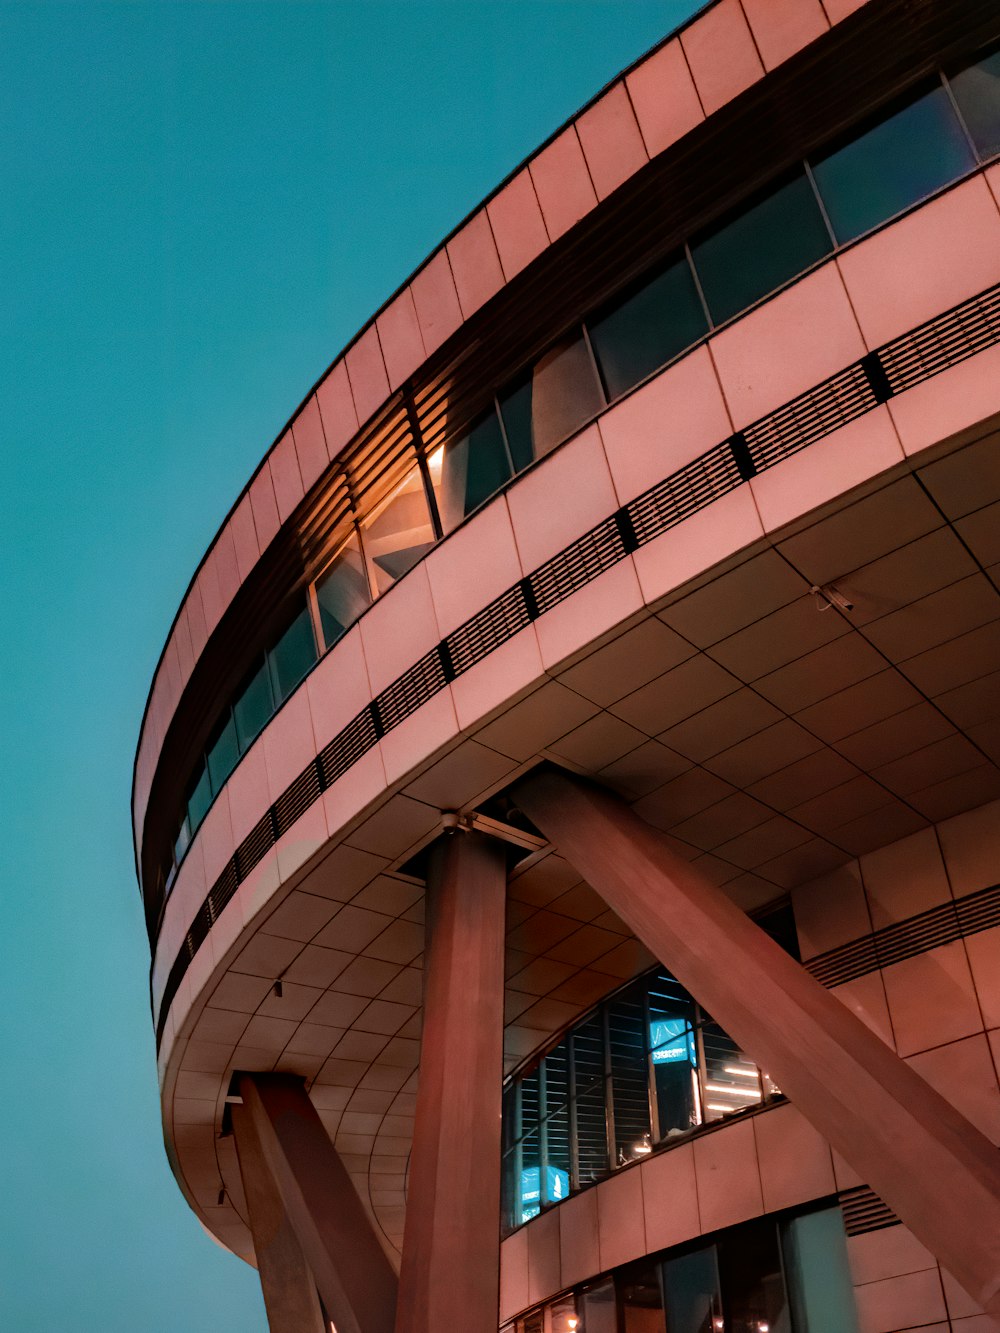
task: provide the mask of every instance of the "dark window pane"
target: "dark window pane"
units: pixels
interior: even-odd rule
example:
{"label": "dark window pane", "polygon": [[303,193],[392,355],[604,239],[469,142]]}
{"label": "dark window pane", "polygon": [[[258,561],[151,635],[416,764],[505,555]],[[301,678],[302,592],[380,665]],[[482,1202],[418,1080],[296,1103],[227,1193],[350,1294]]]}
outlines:
{"label": "dark window pane", "polygon": [[662,1278],[669,1333],[713,1333],[721,1324],[721,1307],[715,1247],[709,1246],[666,1261],[662,1266]]}
{"label": "dark window pane", "polygon": [[849,241],[941,188],[975,166],[973,156],[945,90],[938,86],[921,98],[894,112],[838,149],[815,161],[812,170],[838,241]]}
{"label": "dark window pane", "polygon": [[542,1125],[542,1141],[545,1165],[543,1184],[544,1203],[554,1203],[566,1198],[570,1191],[571,1162],[569,1100],[569,1068],[567,1043],[563,1042],[551,1051],[541,1064],[544,1083],[544,1121]]}
{"label": "dark window pane", "polygon": [[469,514],[507,482],[512,474],[499,422],[494,410],[463,436],[448,443],[430,459],[431,478],[435,487],[442,524],[445,532],[451,531]]}
{"label": "dark window pane", "polygon": [[371,598],[359,541],[353,534],[315,585],[325,646],[332,646],[369,605]]}
{"label": "dark window pane", "polygon": [[[174,844],[174,862],[179,865],[191,841],[191,833],[188,818],[186,814],[183,819]],[[168,877],[168,884],[171,883],[175,867],[171,867],[171,873]]]}
{"label": "dark window pane", "polygon": [[605,1064],[603,1022],[599,1015],[587,1020],[576,1029],[572,1037],[575,1075],[574,1091],[577,1127],[579,1184],[583,1185],[602,1178],[608,1173],[609,1163],[604,1069]]}
{"label": "dark window pane", "polygon": [[977,149],[984,158],[1000,152],[1000,49],[975,63],[950,79],[952,90]]}
{"label": "dark window pane", "polygon": [[285,700],[317,659],[315,641],[308,611],[303,609],[268,654],[275,698],[278,703]]}
{"label": "dark window pane", "polygon": [[804,174],[793,178],[750,205],[743,208],[691,245],[694,263],[713,321],[719,323],[740,312],[832,251],[832,244],[810,184]]}
{"label": "dark window pane", "polygon": [[613,1280],[607,1279],[599,1283],[583,1289],[579,1298],[582,1330],[586,1333],[617,1333],[618,1328],[616,1307],[617,1303]]}
{"label": "dark window pane", "polygon": [[501,398],[501,410],[515,467],[520,468],[543,456],[597,413],[605,403],[583,335],[578,334],[551,349],[533,367],[529,381],[521,383]]}
{"label": "dark window pane", "polygon": [[234,714],[240,751],[245,751],[262,729],[274,711],[274,705],[268,666],[266,660],[248,682],[234,705]]}
{"label": "dark window pane", "polygon": [[187,804],[188,820],[191,836],[193,837],[211,804],[212,799],[210,782],[207,769],[203,762],[194,782]]}
{"label": "dark window pane", "polygon": [[384,592],[413,567],[434,544],[435,538],[422,476],[418,468],[413,468],[372,517],[364,521],[362,539],[374,586],[379,594]]}
{"label": "dark window pane", "polygon": [[857,1333],[858,1322],[840,1207],[832,1207],[791,1219],[781,1225],[781,1239],[784,1267],[796,1333]]}
{"label": "dark window pane", "polygon": [[707,325],[687,259],[680,259],[588,321],[588,329],[609,399],[613,400],[667,362],[706,333]]}
{"label": "dark window pane", "polygon": [[715,1022],[707,1021],[701,1031],[705,1064],[704,1098],[705,1120],[710,1121],[719,1120],[731,1114],[759,1104],[763,1098],[760,1074],[755,1064],[747,1058],[734,1041]]}
{"label": "dark window pane", "polygon": [[759,1223],[743,1226],[722,1235],[717,1247],[720,1286],[722,1291],[724,1327],[730,1333],[759,1333],[763,1328],[778,1333],[788,1329],[786,1297],[776,1225],[767,1219]]}
{"label": "dark window pane", "polygon": [[608,1005],[608,1025],[611,1063],[615,1140],[615,1161],[620,1165],[647,1154],[650,1150],[649,1094],[648,1083],[648,1042],[642,993],[637,986]]}
{"label": "dark window pane", "polygon": [[650,1050],[655,1083],[658,1139],[671,1138],[688,1131],[700,1122],[697,1092],[697,1049],[694,1031],[695,1011],[692,999],[675,979],[665,972],[655,976],[649,984]]}
{"label": "dark window pane", "polygon": [[617,1274],[615,1282],[620,1304],[622,1333],[665,1333],[662,1295],[658,1266],[648,1262],[632,1265]]}
{"label": "dark window pane", "polygon": [[207,760],[213,795],[219,791],[235,767],[239,757],[236,729],[231,713],[209,746]]}

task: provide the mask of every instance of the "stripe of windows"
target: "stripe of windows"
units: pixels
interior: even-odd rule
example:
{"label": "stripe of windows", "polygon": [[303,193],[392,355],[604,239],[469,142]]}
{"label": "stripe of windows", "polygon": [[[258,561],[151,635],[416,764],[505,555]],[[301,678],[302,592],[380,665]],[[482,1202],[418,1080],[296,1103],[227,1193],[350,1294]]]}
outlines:
{"label": "stripe of windows", "polygon": [[668,1333],[714,1333],[717,1329],[740,1333],[858,1333],[859,1327],[841,1208],[829,1204],[759,1218],[620,1267],[527,1312],[503,1327],[499,1333]]}
{"label": "stripe of windows", "polygon": [[955,182],[1000,152],[1000,48],[947,77],[943,74],[913,90],[746,201],[590,315],[501,390],[471,428],[428,453],[416,439],[417,462],[393,491],[366,515],[356,517],[282,637],[263,656],[216,727],[187,789],[185,808],[160,882],[168,893],[184,852],[233,766],[292,688],[377,597],[384,593],[435,545],[512,479],[618,400],[711,333],[854,240]]}
{"label": "stripe of windows", "polygon": [[[509,1232],[552,1205],[703,1126],[754,1109],[782,1095],[778,1088],[666,970],[659,968],[624,987],[575,1024],[546,1055],[509,1079],[503,1094],[502,1224]],[[797,945],[791,908],[784,904],[758,919],[758,924],[797,957]]]}

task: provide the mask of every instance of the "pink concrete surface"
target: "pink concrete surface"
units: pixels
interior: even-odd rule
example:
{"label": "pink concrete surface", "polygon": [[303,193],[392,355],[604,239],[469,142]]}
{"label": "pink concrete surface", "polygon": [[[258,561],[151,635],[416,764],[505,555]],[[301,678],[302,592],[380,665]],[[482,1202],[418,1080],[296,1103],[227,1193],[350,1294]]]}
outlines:
{"label": "pink concrete surface", "polygon": [[499,1316],[502,1321],[528,1306],[528,1228],[521,1228],[502,1243],[501,1250]]}
{"label": "pink concrete surface", "polygon": [[280,523],[269,461],[267,459],[251,483],[249,490],[249,494],[258,544],[262,555],[277,533]]}
{"label": "pink concrete surface", "polygon": [[739,0],[722,0],[681,33],[681,41],[706,115],[710,115],[761,77],[764,70]]}
{"label": "pink concrete surface", "polygon": [[510,281],[548,246],[548,237],[529,171],[525,169],[512,179],[487,205],[487,211],[506,282]]}
{"label": "pink concrete surface", "polygon": [[260,553],[249,492],[245,493],[239,501],[229,521],[241,581],[245,580],[254,568]]}
{"label": "pink concrete surface", "polygon": [[318,749],[324,748],[366,705],[372,698],[359,627],[355,626],[325,655],[306,679],[315,740]]}
{"label": "pink concrete surface", "polygon": [[742,5],[759,53],[767,70],[773,69],[829,30],[829,22],[819,0],[742,0]]}
{"label": "pink concrete surface", "polygon": [[[619,504],[597,427],[591,426],[543,460],[522,478],[506,495],[522,567],[527,571],[534,570],[576,537],[615,511]],[[560,504],[553,505],[552,496],[560,496]]]}
{"label": "pink concrete surface", "polygon": [[888,410],[883,406],[852,422],[754,477],[750,485],[765,531],[775,532],[790,522],[904,462],[904,454]]}
{"label": "pink concrete surface", "polygon": [[543,666],[534,626],[529,626],[452,682],[451,689],[460,729],[473,731],[484,723],[493,711],[499,709],[535,684],[543,675]]}
{"label": "pink concrete surface", "polygon": [[316,396],[330,457],[334,458],[356,433],[359,425],[345,362],[341,359],[330,370],[317,389]]}
{"label": "pink concrete surface", "polygon": [[822,0],[823,6],[830,20],[834,24],[842,20],[863,7],[869,0]]}
{"label": "pink concrete surface", "polygon": [[634,111],[624,82],[618,82],[577,120],[578,134],[593,185],[599,199],[606,198],[647,162],[648,156]]}
{"label": "pink concrete surface", "polygon": [[179,662],[177,646],[175,637],[171,636],[167,643],[163,658],[162,670],[166,704],[169,714],[173,713],[177,706],[184,683],[182,679]]}
{"label": "pink concrete surface", "polygon": [[[201,591],[196,580],[188,594],[185,604],[188,614],[188,621],[192,646],[196,661],[205,647],[209,633],[203,604]],[[165,728],[165,719],[160,718],[161,727]]]}
{"label": "pink concrete surface", "polygon": [[372,324],[357,340],[344,356],[353,399],[359,423],[364,424],[384,401],[390,391],[377,328]]}
{"label": "pink concrete surface", "polygon": [[765,1211],[769,1212],[791,1207],[836,1192],[831,1151],[827,1143],[792,1105],[773,1107],[767,1113],[753,1118],[753,1124]]}
{"label": "pink concrete surface", "polygon": [[326,469],[329,458],[317,396],[312,395],[292,424],[292,431],[297,459],[304,488],[307,493]]}
{"label": "pink concrete surface", "polygon": [[322,802],[329,830],[334,834],[346,828],[372,802],[384,794],[387,785],[385,771],[380,747],[375,747],[362,756],[356,763],[323,794]]}
{"label": "pink concrete surface", "polygon": [[597,1188],[585,1191],[565,1201],[559,1208],[560,1224],[560,1282],[564,1287],[585,1280],[601,1270],[598,1236],[598,1196],[601,1189]]}
{"label": "pink concrete surface", "polygon": [[938,444],[941,440],[1000,412],[1000,347],[992,347],[892,399],[889,410],[906,454],[913,455]]}
{"label": "pink concrete surface", "polygon": [[933,1047],[972,1035],[982,1030],[982,1020],[963,942],[956,941],[894,964],[883,970],[884,982],[899,1055],[909,1056]]}
{"label": "pink concrete surface", "polygon": [[637,1166],[615,1174],[601,1184],[598,1194],[599,1247],[602,1270],[610,1269],[639,1257],[646,1252],[642,1175]]}
{"label": "pink concrete surface", "polygon": [[687,519],[684,523],[656,538],[634,553],[633,558],[646,604],[652,604],[702,571],[761,540],[764,535],[759,516],[749,488],[739,488]]}
{"label": "pink concrete surface", "polygon": [[560,1270],[560,1220],[558,1210],[554,1210],[539,1216],[527,1230],[528,1288],[529,1303],[540,1302],[555,1293],[561,1285]]}
{"label": "pink concrete surface", "polygon": [[693,1144],[689,1143],[675,1147],[643,1162],[640,1168],[643,1185],[643,1204],[647,1245],[651,1251],[673,1247],[700,1234],[703,1230],[699,1215]]}
{"label": "pink concrete surface", "polygon": [[234,845],[238,846],[264,814],[271,803],[263,743],[259,742],[251,746],[231,775],[226,785],[229,802]]}
{"label": "pink concrete surface", "polygon": [[227,791],[223,789],[215,799],[196,835],[196,839],[200,842],[204,863],[206,884],[210,889],[232,856],[235,846]]}
{"label": "pink concrete surface", "polygon": [[617,494],[624,504],[723,440],[731,433],[732,427],[708,348],[700,347],[602,415],[598,424]]}
{"label": "pink concrete surface", "polygon": [[305,493],[292,433],[289,428],[283,435],[269,456],[271,475],[280,523],[284,524],[301,501]]}
{"label": "pink concrete surface", "polygon": [[597,637],[619,625],[630,616],[640,611],[644,604],[642,592],[632,559],[624,559],[540,617],[534,624],[543,663],[547,671],[556,669],[591,645]]}
{"label": "pink concrete surface", "polygon": [[288,698],[263,731],[260,739],[263,743],[271,801],[276,800],[316,754],[316,750],[307,690],[298,690]]}
{"label": "pink concrete surface", "polygon": [[866,341],[873,348],[971,296],[1000,279],[1000,211],[981,174],[961,184],[842,253],[836,260]]}
{"label": "pink concrete surface", "polygon": [[426,355],[419,328],[411,290],[407,286],[378,317],[376,323],[390,388],[394,390],[413,373],[424,360]]}
{"label": "pink concrete surface", "polygon": [[575,127],[571,126],[548,145],[530,162],[530,170],[550,239],[554,242],[590,211],[597,204],[597,198]]}
{"label": "pink concrete surface", "polygon": [[801,954],[803,961],[871,933],[872,926],[858,862],[853,861],[818,878],[793,888],[791,896]]}
{"label": "pink concrete surface", "polygon": [[457,735],[459,729],[450,689],[446,688],[436,694],[402,722],[386,734],[380,742],[387,782],[391,786],[423,762]]}
{"label": "pink concrete surface", "polygon": [[430,552],[424,562],[429,580],[437,622],[442,636],[450,633],[521,578],[524,572],[519,559],[506,499],[502,496],[494,500]]}
{"label": "pink concrete surface", "polygon": [[804,278],[711,338],[710,347],[724,392],[737,430],[769,412],[861,357],[867,349],[835,265],[830,263]]}
{"label": "pink concrete surface", "polygon": [[223,611],[227,608],[239,589],[241,581],[231,524],[227,524],[220,532],[213,547],[210,558],[214,564]]}
{"label": "pink concrete surface", "polygon": [[980,1033],[912,1056],[908,1062],[925,1080],[948,1100],[995,1145],[1000,1145],[1000,1091],[989,1043],[985,1034]]}
{"label": "pink concrete surface", "polygon": [[[945,1319],[945,1308],[939,1275],[936,1268],[858,1286],[854,1290],[862,1333],[892,1333],[896,1330],[919,1326],[927,1333],[931,1333],[930,1322]],[[947,1329],[946,1323],[939,1328]]]}
{"label": "pink concrete surface", "polygon": [[374,603],[359,623],[372,692],[377,695],[440,640],[441,636],[436,622],[426,567],[419,563],[409,574]]}
{"label": "pink concrete surface", "polygon": [[182,681],[186,683],[190,676],[194,666],[195,658],[191,638],[186,602],[179,612],[172,636],[176,644]]}
{"label": "pink concrete surface", "polygon": [[482,209],[472,217],[448,243],[447,252],[463,317],[467,319],[505,285],[502,267],[486,210]]}
{"label": "pink concrete surface", "polygon": [[419,326],[427,354],[431,356],[451,334],[457,330],[463,319],[447,251],[442,249],[430,259],[412,280],[411,287]]}
{"label": "pink concrete surface", "polygon": [[720,1229],[759,1215],[764,1211],[753,1126],[752,1121],[745,1121],[697,1139],[693,1146],[701,1222],[704,1232]]}
{"label": "pink concrete surface", "polygon": [[647,152],[652,157],[662,152],[680,139],[704,119],[704,114],[681,43],[677,38],[655,52],[626,77],[626,84]]}

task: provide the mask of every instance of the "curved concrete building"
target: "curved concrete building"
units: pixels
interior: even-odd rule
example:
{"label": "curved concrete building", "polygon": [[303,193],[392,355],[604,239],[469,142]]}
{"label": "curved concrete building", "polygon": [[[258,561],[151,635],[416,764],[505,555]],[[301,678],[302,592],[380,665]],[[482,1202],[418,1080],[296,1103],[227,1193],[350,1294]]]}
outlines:
{"label": "curved concrete building", "polygon": [[180,1189],[214,1238],[259,1268],[272,1329],[372,1333],[715,1333],[885,1333],[916,1327],[981,1333],[1000,1311],[1000,395],[1000,12],[985,0],[716,0],[603,91],[467,218],[336,359],[266,455],[197,570],[164,647],[141,728],[132,793],[136,856],[152,947],[151,995],[167,1152]]}

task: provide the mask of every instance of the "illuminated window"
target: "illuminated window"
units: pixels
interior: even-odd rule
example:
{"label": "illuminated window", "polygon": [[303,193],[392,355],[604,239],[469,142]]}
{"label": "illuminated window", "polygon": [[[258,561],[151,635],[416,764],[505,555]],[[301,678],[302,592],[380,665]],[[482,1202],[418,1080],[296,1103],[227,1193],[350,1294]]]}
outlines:
{"label": "illuminated window", "polygon": [[362,522],[362,542],[372,584],[378,594],[384,593],[419,561],[435,543],[435,537],[420,469],[414,468],[375,512]]}
{"label": "illuminated window", "polygon": [[353,533],[341,548],[315,586],[325,647],[331,647],[371,603],[371,595],[359,541]]}

